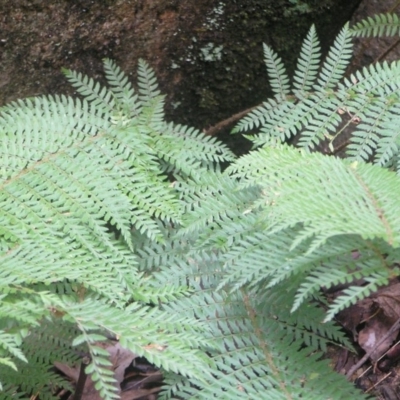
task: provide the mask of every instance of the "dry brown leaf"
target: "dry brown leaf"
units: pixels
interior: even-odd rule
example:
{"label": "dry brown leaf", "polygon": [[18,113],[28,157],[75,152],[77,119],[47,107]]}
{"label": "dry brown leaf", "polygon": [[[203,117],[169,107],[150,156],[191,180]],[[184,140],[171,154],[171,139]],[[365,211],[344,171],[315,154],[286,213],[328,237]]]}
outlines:
{"label": "dry brown leaf", "polygon": [[372,361],[376,361],[388,350],[395,340],[398,334],[398,330],[393,332],[381,343],[377,347],[377,344],[389,331],[396,321],[388,317],[381,311],[378,311],[371,319],[367,320],[363,329],[358,333],[358,343],[366,352],[373,351],[370,356]]}
{"label": "dry brown leaf", "polygon": [[370,316],[366,319],[365,326],[359,333],[358,340],[359,344],[366,352],[374,350],[370,358],[375,361],[381,357],[390,347],[398,336],[399,330],[393,332],[378,346],[375,345],[381,338],[385,336],[394,324],[400,317],[400,283],[394,283],[377,291],[372,297],[374,305],[370,310]]}
{"label": "dry brown leaf", "polygon": [[385,314],[387,316],[395,321],[400,317],[400,283],[397,283],[379,290],[376,294],[374,300],[379,306]]}

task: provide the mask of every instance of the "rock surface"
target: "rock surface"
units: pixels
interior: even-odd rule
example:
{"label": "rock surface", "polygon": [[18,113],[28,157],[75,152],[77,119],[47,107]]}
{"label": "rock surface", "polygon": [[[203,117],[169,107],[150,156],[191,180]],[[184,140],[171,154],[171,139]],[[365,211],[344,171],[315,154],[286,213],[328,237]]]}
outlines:
{"label": "rock surface", "polygon": [[163,92],[167,95],[168,115],[176,121],[194,125],[202,129],[260,102],[268,90],[265,69],[263,64],[262,43],[266,42],[275,48],[288,64],[289,70],[293,67],[301,41],[312,23],[316,22],[324,48],[349,18],[360,0],[250,0],[213,1],[209,0],[75,0],[0,0],[0,105],[16,99],[40,94],[73,93],[61,73],[62,67],[78,70],[97,79],[102,79],[101,61],[105,56],[114,59],[123,70],[135,75],[138,57],[142,57],[155,69]]}

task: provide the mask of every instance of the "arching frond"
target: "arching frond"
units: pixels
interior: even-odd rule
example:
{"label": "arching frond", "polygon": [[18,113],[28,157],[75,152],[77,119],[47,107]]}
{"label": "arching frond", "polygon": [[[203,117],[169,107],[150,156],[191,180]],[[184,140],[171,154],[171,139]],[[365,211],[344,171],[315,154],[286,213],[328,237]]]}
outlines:
{"label": "arching frond", "polygon": [[[135,240],[158,246],[166,239],[163,224],[179,224],[184,207],[178,193],[166,176],[163,163],[168,162],[179,178],[208,172],[217,162],[234,159],[232,153],[224,146],[194,130],[166,123],[163,112],[163,100],[158,91],[153,71],[142,61],[139,67],[139,99],[123,72],[113,62],[105,60],[105,70],[111,89],[103,88],[92,79],[70,71],[64,73],[84,99],[74,100],[64,96],[35,98],[5,106],[0,111],[1,156],[0,161],[0,257],[1,261],[0,314],[0,379],[29,394],[36,382],[41,387],[40,398],[48,398],[54,377],[44,373],[55,360],[67,360],[75,345],[85,346],[93,358],[88,368],[101,396],[107,400],[119,397],[115,379],[108,367],[108,357],[98,344],[108,332],[120,338],[121,344],[166,370],[186,376],[208,375],[207,358],[199,349],[207,345],[200,333],[203,328],[195,319],[177,318],[161,310],[161,304],[188,295],[187,286],[159,286],[139,272]],[[24,377],[23,368],[36,368],[36,373],[27,372],[32,377],[23,384],[17,373]],[[167,342],[165,351],[152,351],[148,344]],[[43,340],[47,341],[46,356],[34,347]],[[145,303],[159,304],[151,309]]]}
{"label": "arching frond", "polygon": [[366,37],[369,36],[375,37],[380,36],[391,36],[398,35],[400,31],[400,24],[399,17],[393,13],[387,14],[379,14],[372,17],[368,17],[361,21],[351,28],[352,33],[356,36]]}
{"label": "arching frond", "polygon": [[317,90],[324,90],[334,88],[337,83],[343,78],[346,69],[350,61],[352,54],[352,42],[351,44],[352,33],[347,23],[342,29],[332,45],[326,58],[322,65],[317,81],[316,86]]}
{"label": "arching frond", "polygon": [[311,90],[314,84],[318,71],[320,63],[321,51],[319,42],[314,25],[310,29],[302,45],[295,72],[293,78],[293,89],[297,96],[300,97],[306,92]]}
{"label": "arching frond", "polygon": [[138,77],[139,97],[144,104],[148,104],[151,100],[159,96],[160,92],[158,88],[157,80],[154,72],[144,60],[140,59],[138,69]]}
{"label": "arching frond", "polygon": [[269,81],[272,89],[278,99],[283,99],[289,92],[290,87],[289,82],[289,77],[288,77],[284,66],[280,57],[268,46],[264,44],[264,52],[265,62],[270,79]]}

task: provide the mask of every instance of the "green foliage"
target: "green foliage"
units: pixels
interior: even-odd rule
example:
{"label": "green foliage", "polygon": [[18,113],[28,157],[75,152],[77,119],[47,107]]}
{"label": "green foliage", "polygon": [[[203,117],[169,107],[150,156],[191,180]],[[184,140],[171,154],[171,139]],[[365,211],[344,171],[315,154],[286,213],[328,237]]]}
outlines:
{"label": "green foliage", "polygon": [[[209,346],[201,333],[206,327],[196,319],[164,311],[162,304],[190,294],[188,286],[158,285],[138,270],[138,262],[133,235],[146,239],[155,244],[165,242],[164,225],[180,225],[183,206],[165,172],[187,181],[201,175],[213,160],[229,161],[234,158],[225,147],[195,130],[165,122],[162,107],[163,100],[154,82],[154,72],[143,62],[139,65],[139,94],[133,90],[124,74],[110,60],[105,60],[105,70],[111,89],[103,88],[91,79],[71,71],[65,71],[66,76],[84,98],[75,100],[63,96],[29,99],[1,108],[0,127],[2,154],[0,162],[1,185],[0,240],[1,255],[0,322],[0,378],[13,392],[17,387],[28,395],[39,387],[41,397],[51,396],[50,389],[58,376],[46,372],[54,361],[76,361],[77,348],[91,356],[92,361],[87,368],[105,399],[118,398],[113,376],[109,368],[108,353],[95,344],[109,336],[118,338],[125,347],[168,371],[203,379],[208,376],[209,362],[201,349]],[[152,351],[150,343],[168,345],[164,351]],[[31,372],[25,374],[27,364]]]}
{"label": "green foliage", "polygon": [[[304,41],[292,81],[287,75],[283,62],[272,49],[264,45],[264,55],[274,95],[236,125],[235,132],[258,130],[247,135],[255,149],[237,160],[225,146],[195,129],[167,122],[154,73],[144,61],[139,62],[137,92],[113,61],[103,61],[108,88],[77,72],[65,71],[66,77],[81,95],[77,100],[64,96],[32,98],[0,108],[0,134],[1,138],[0,185],[0,377],[3,387],[0,398],[30,397],[53,398],[52,387],[69,387],[50,367],[56,361],[75,363],[83,353],[91,358],[87,368],[101,396],[107,400],[119,397],[108,354],[100,344],[111,336],[124,347],[162,368],[166,387],[160,398],[203,399],[351,399],[366,398],[341,376],[333,373],[322,355],[329,342],[352,347],[332,317],[400,273],[394,266],[400,255],[399,204],[400,189],[398,132],[400,63],[373,65],[345,78],[345,72],[351,57],[351,38],[356,35],[394,34],[400,25],[395,16],[379,16],[352,27],[344,26],[322,63],[319,42],[313,26]],[[349,125],[354,129],[344,160],[315,152],[323,143],[334,153],[335,142]],[[320,291],[341,283],[350,284],[341,297],[328,305]],[[366,285],[351,286],[352,281],[362,279]],[[297,143],[297,147],[286,144],[289,139]],[[231,163],[224,171],[220,163]],[[325,302],[326,312],[318,303]]]}
{"label": "green foliage", "polygon": [[384,36],[382,35],[391,36],[398,35],[400,32],[400,25],[398,16],[395,14],[379,14],[361,21],[354,26],[352,30],[355,36],[359,36],[363,37],[368,36]]}

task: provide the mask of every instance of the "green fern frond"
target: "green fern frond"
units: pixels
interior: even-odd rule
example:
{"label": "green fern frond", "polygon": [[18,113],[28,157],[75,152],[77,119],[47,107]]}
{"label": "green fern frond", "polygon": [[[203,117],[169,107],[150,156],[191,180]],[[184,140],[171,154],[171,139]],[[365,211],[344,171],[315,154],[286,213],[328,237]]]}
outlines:
{"label": "green fern frond", "polygon": [[85,342],[88,347],[91,358],[91,361],[85,369],[85,372],[90,375],[95,387],[101,397],[106,400],[116,400],[120,398],[117,384],[114,375],[112,362],[109,360],[110,354],[108,351],[96,343],[106,340],[104,336],[87,332],[83,332],[82,336],[75,339],[72,345],[80,344]]}
{"label": "green fern frond", "polygon": [[[27,360],[20,348],[21,343],[16,335],[9,334],[2,329],[0,332],[0,346],[5,352],[10,354],[20,360],[27,362]],[[10,359],[4,358],[3,364],[10,366],[15,369],[15,365]]]}
{"label": "green fern frond", "polygon": [[[115,309],[106,304],[87,298],[83,303],[75,303],[65,300],[64,312],[68,314],[68,319],[75,322],[81,330],[96,334],[103,331],[110,332],[119,339],[120,344],[134,353],[147,358],[151,362],[168,370],[190,377],[207,375],[208,371],[206,357],[198,350],[208,345],[200,333],[204,328],[202,324],[189,317],[168,314],[155,307],[151,308],[134,303],[117,313]],[[145,325],[140,321],[147,320]]]}
{"label": "green fern frond", "polygon": [[[195,185],[182,183],[175,188],[180,192],[186,203],[186,208],[185,217],[182,221],[182,227],[179,232],[179,237],[184,237],[197,232],[201,233],[198,239],[198,245],[208,243],[217,243],[223,247],[229,238],[217,228],[221,226],[226,226],[228,230],[231,223],[235,224],[243,213],[250,207],[255,195],[253,190],[241,191],[238,187],[236,182],[217,172],[218,173],[204,173],[199,180],[194,181]],[[224,197],[219,195],[224,192]],[[194,192],[192,188],[197,188]]]}
{"label": "green fern frond", "polygon": [[[315,242],[310,249],[314,249],[324,242],[328,237],[341,234],[357,234],[365,239],[382,238],[395,247],[399,245],[400,238],[398,229],[397,206],[393,193],[400,189],[400,181],[396,175],[375,166],[359,163],[347,163],[338,159],[325,157],[319,154],[307,155],[286,146],[278,148],[262,149],[242,158],[229,169],[234,178],[242,177],[241,187],[260,185],[264,188],[264,201],[274,206],[266,209],[270,219],[280,230],[284,227],[292,227],[299,223],[303,224],[303,234],[293,243],[292,248],[305,239],[314,237]],[[391,195],[387,192],[389,185]]]}
{"label": "green fern frond", "polygon": [[[263,107],[250,114],[237,124],[234,130],[236,132],[260,126],[260,134],[251,139],[256,146],[262,146],[270,143],[272,137],[282,142],[286,141],[301,132],[299,145],[308,149],[312,149],[328,136],[330,132],[334,132],[341,122],[341,118],[338,112],[347,98],[342,94],[336,95],[333,90],[342,78],[351,56],[351,34],[349,28],[345,26],[334,43],[320,70],[319,59],[319,46],[314,27],[312,28],[303,44],[299,58],[293,82],[294,94],[289,96],[289,91],[286,87],[277,98],[264,102]],[[273,80],[275,86],[279,87],[278,83],[283,80],[278,73],[284,73],[278,67],[283,68],[279,61],[273,53],[269,54],[268,62],[270,73],[275,76]],[[277,65],[273,70],[273,61],[276,61]]]}
{"label": "green fern frond", "polygon": [[325,321],[329,321],[340,311],[354,304],[358,301],[367,297],[378,290],[379,287],[382,286],[387,285],[389,280],[389,276],[383,271],[381,272],[376,272],[370,275],[366,279],[367,284],[363,286],[352,286],[344,290],[342,295],[336,299],[330,308],[325,317]]}
{"label": "green fern frond", "polygon": [[270,106],[266,106],[267,103],[264,103],[266,111],[263,115],[261,120],[257,114],[250,114],[247,119],[237,125],[237,131],[246,129],[253,124],[256,126],[261,123],[260,135],[252,140],[251,136],[246,138],[251,139],[256,147],[269,143],[271,137],[275,139],[276,137],[281,141],[288,139],[295,135],[301,127],[300,123],[295,122],[288,128],[284,122],[286,115],[291,115],[297,104],[291,99],[287,100],[279,99],[281,100],[271,99],[269,101]]}
{"label": "green fern frond", "polygon": [[[10,357],[0,357],[0,364],[7,367],[14,369],[16,371],[17,371],[17,367],[16,365]],[[3,388],[1,382],[0,383],[0,391],[4,389]]]}
{"label": "green fern frond", "polygon": [[111,126],[101,110],[92,109],[86,100],[73,100],[62,95],[62,97],[35,98],[11,104],[0,109],[0,133],[2,138],[0,171],[2,180],[7,180],[22,169],[31,167],[43,158],[50,157],[54,153],[66,151],[73,143],[77,144],[94,136],[100,130],[106,130]]}
{"label": "green fern frond", "polygon": [[319,68],[321,55],[320,50],[320,46],[314,25],[310,29],[302,45],[300,54],[297,63],[296,69],[293,76],[293,89],[295,94],[299,97],[304,96],[305,92],[312,90]]}
{"label": "green fern frond", "polygon": [[78,72],[73,71],[65,69],[63,69],[63,73],[71,84],[77,91],[80,94],[95,107],[98,109],[103,109],[110,112],[114,107],[114,99],[112,93],[108,89],[104,87],[102,88],[100,84],[92,79]]}
{"label": "green fern frond", "polygon": [[319,91],[333,89],[343,76],[352,56],[352,32],[347,23],[342,29],[332,45],[326,58],[322,65],[317,81],[316,87]]}
{"label": "green fern frond", "polygon": [[[38,385],[46,386],[56,381],[37,366],[46,368],[56,360],[72,362],[85,344],[93,357],[89,369],[100,393],[107,399],[116,398],[115,383],[108,369],[106,354],[99,349],[98,341],[108,333],[120,338],[120,343],[165,370],[202,380],[209,379],[210,361],[203,350],[211,348],[203,335],[205,325],[193,318],[183,317],[163,311],[164,303],[185,298],[192,290],[184,283],[167,285],[138,271],[139,247],[141,242],[158,249],[168,237],[165,226],[179,226],[183,207],[179,194],[165,175],[165,163],[169,164],[177,179],[198,177],[210,170],[219,169],[213,165],[220,161],[233,160],[234,156],[225,146],[193,129],[165,123],[162,98],[159,94],[153,71],[142,61],[139,67],[139,99],[121,71],[113,62],[105,60],[105,70],[111,89],[104,88],[89,78],[75,72],[65,71],[66,75],[84,98],[76,101],[66,97],[48,97],[17,102],[0,110],[0,133],[2,143],[0,200],[2,204],[0,215],[1,285],[0,291],[1,373],[4,384],[10,379],[26,394]],[[28,370],[17,359],[28,360],[28,368],[38,368],[24,387],[17,374]],[[35,342],[48,342],[47,355],[35,348]],[[40,393],[40,398],[51,398],[47,389]],[[79,346],[79,352],[74,353],[72,344]],[[19,373],[12,373],[15,365]]]}
{"label": "green fern frond", "polygon": [[397,15],[392,13],[393,14],[379,14],[372,17],[368,17],[364,19],[351,28],[351,32],[352,32],[354,36],[366,37],[391,36],[398,35],[400,32],[400,23],[399,19]]}
{"label": "green fern frond", "polygon": [[[351,259],[352,249],[359,244],[361,250],[362,240],[353,240],[349,243],[344,243],[342,238],[332,238],[326,245],[310,254],[307,252],[310,241],[300,244],[295,250],[290,250],[291,246],[301,229],[288,229],[273,233],[269,232],[267,228],[261,229],[260,216],[256,215],[251,216],[246,215],[247,222],[245,234],[232,244],[229,249],[221,257],[224,268],[224,276],[221,280],[219,287],[229,287],[232,291],[246,285],[252,288],[272,287],[283,281],[295,281],[298,274],[301,283],[306,279],[304,275],[311,277],[313,273],[324,265],[329,265],[329,269],[339,269],[352,268],[355,262]],[[314,294],[322,286],[330,287],[327,282],[329,273],[322,275],[320,285],[308,295]]]}
{"label": "green fern frond", "polygon": [[[356,238],[350,238],[346,242],[352,247],[357,249],[357,257],[353,259],[353,252],[349,246],[344,246],[343,252],[338,251],[337,255],[330,258],[328,256],[324,259],[321,258],[321,263],[314,269],[306,270],[307,276],[300,285],[292,309],[294,310],[313,296],[317,295],[322,286],[326,290],[336,285],[345,284],[350,284],[354,281],[361,280],[374,274],[375,272],[380,271],[381,275],[386,275],[387,279],[396,272],[391,267],[392,263],[384,255],[388,253],[393,256],[398,253],[398,249],[394,250],[384,242],[374,241],[373,243],[365,242]],[[318,252],[329,252],[332,247],[330,242]],[[339,237],[334,241],[339,242],[338,250],[342,247],[340,242],[343,242],[343,238]]]}
{"label": "green fern frond", "polygon": [[278,104],[275,99],[270,99],[270,100],[257,107],[248,114],[238,122],[234,128],[233,127],[232,133],[236,133],[244,131],[250,131],[261,126],[265,121],[265,116],[269,111]]}
{"label": "green fern frond", "polygon": [[30,399],[29,395],[25,394],[26,393],[19,391],[18,393],[15,389],[15,386],[8,384],[3,386],[2,387],[0,383],[0,399],[3,400],[11,400],[15,399],[22,400],[28,400]]}
{"label": "green fern frond", "polygon": [[264,44],[263,46],[264,50],[264,54],[265,62],[270,79],[269,81],[272,89],[278,99],[284,99],[290,92],[289,78],[287,74],[284,66],[280,57],[268,46]]}
{"label": "green fern frond", "polygon": [[[211,257],[208,261],[205,256],[199,254],[190,264],[191,273],[188,266],[175,264],[173,277],[165,267],[164,281],[170,282],[180,275],[180,268],[192,282],[196,290],[192,296],[167,305],[167,309],[178,310],[184,315],[194,316],[210,325],[209,342],[218,346],[209,353],[217,368],[214,372],[214,378],[205,385],[195,379],[187,381],[178,376],[167,375],[168,387],[161,398],[166,399],[179,397],[205,399],[214,398],[251,399],[267,390],[269,398],[301,397],[320,398],[364,398],[341,377],[333,377],[328,366],[319,360],[316,352],[313,357],[311,353],[324,348],[328,342],[335,341],[350,346],[349,342],[333,323],[323,324],[323,310],[305,304],[294,313],[290,311],[296,287],[288,295],[287,282],[261,295],[244,290],[231,293],[214,290],[220,281],[220,262]],[[327,382],[337,385],[336,393],[326,388]],[[310,347],[306,350],[299,350],[307,342]],[[179,245],[175,241],[175,254],[179,253]],[[311,378],[317,373],[318,383]],[[293,353],[289,356],[285,349],[290,349]],[[159,267],[163,265],[162,256],[159,260]],[[288,359],[296,361],[287,366]],[[153,269],[158,261],[153,259]]]}
{"label": "green fern frond", "polygon": [[110,85],[110,90],[112,91],[120,109],[123,115],[130,117],[134,117],[140,114],[141,108],[141,104],[138,99],[138,97],[128,78],[122,70],[110,59],[104,59],[104,68],[108,84]]}
{"label": "green fern frond", "polygon": [[[378,164],[382,165],[389,160],[393,158],[397,152],[393,151],[390,137],[395,131],[395,125],[398,111],[396,105],[398,96],[397,93],[400,83],[399,79],[400,73],[398,62],[390,64],[384,63],[366,68],[344,81],[344,85],[339,85],[340,90],[346,86],[346,90],[351,96],[346,106],[351,114],[356,115],[359,119],[360,123],[357,125],[347,150],[348,157],[354,160],[368,160],[375,159]],[[376,156],[376,152],[379,152],[379,156]],[[385,137],[384,141],[381,137]]]}
{"label": "green fern frond", "polygon": [[[41,398],[48,400],[55,400],[57,397],[54,392],[55,388],[63,389],[66,391],[71,391],[74,389],[66,380],[53,370],[49,369],[48,365],[33,362],[31,359],[30,362],[26,364],[22,364],[18,365],[18,372],[12,370],[8,368],[7,370],[0,370],[2,382],[15,383],[12,385],[4,385],[4,392],[0,392],[0,399],[12,399],[16,398],[29,399],[33,395],[40,395]],[[9,395],[13,392],[12,396]]]}
{"label": "green fern frond", "polygon": [[[0,365],[0,374],[2,382],[20,382],[21,386],[17,389],[18,384],[14,386],[14,391],[18,391],[21,396],[25,394],[29,395],[33,389],[44,398],[53,398],[52,391],[56,385],[60,388],[72,389],[68,383],[63,380],[61,376],[48,369],[56,361],[67,362],[73,364],[77,362],[80,354],[71,352],[71,342],[76,332],[73,327],[65,324],[55,324],[54,321],[43,320],[41,326],[31,328],[28,333],[20,343],[22,350],[26,356],[26,362],[22,360],[17,360],[11,364]],[[0,399],[3,395],[7,396],[7,393],[0,393]],[[5,385],[4,391],[7,392],[7,385]]]}
{"label": "green fern frond", "polygon": [[[366,161],[373,158],[379,145],[381,155],[378,156],[380,161],[388,161],[394,154],[388,151],[391,147],[390,143],[387,143],[387,146],[383,146],[379,136],[388,129],[383,129],[387,113],[390,113],[393,105],[383,99],[371,99],[371,102],[365,106],[362,114],[362,121],[357,127],[347,149],[347,153],[350,159],[357,160],[362,160]],[[387,139],[391,142],[391,134]]]}
{"label": "green fern frond", "polygon": [[143,109],[140,115],[140,122],[143,127],[147,126],[150,128],[149,133],[150,134],[152,133],[152,129],[154,129],[156,134],[164,124],[165,117],[164,114],[164,96],[157,96],[153,98],[149,98],[145,104],[146,105]]}
{"label": "green fern frond", "polygon": [[[159,142],[165,147],[157,146],[157,150],[164,153],[163,158],[170,162],[174,159],[187,161],[188,166],[192,165],[193,161],[201,161],[203,166],[209,166],[210,168],[217,163],[228,162],[233,161],[236,157],[228,147],[213,137],[208,136],[194,128],[181,125],[175,125],[170,123],[165,126],[163,140],[165,137],[165,143]],[[173,153],[177,153],[174,157],[168,156],[167,153]],[[191,176],[188,170],[184,172]]]}
{"label": "green fern frond", "polygon": [[[257,305],[257,301],[244,291],[229,295],[223,292],[215,292],[206,277],[207,268],[202,265],[202,283],[197,286],[196,295],[191,298],[191,306],[186,310],[189,314],[193,313],[210,324],[209,341],[219,346],[211,354],[217,368],[214,372],[214,378],[205,385],[196,380],[185,381],[181,378],[169,376],[169,387],[160,399],[166,399],[180,397],[190,399],[228,398],[233,399],[254,399],[261,393],[268,393],[268,398],[286,399],[291,398],[363,398],[343,377],[333,376],[326,362],[320,362],[318,353],[311,354],[312,350],[300,349],[305,340],[314,350],[319,347],[324,347],[325,335],[344,338],[335,327],[332,331],[327,325],[319,331],[317,327],[322,327],[320,310],[316,310],[315,318],[301,328],[301,319],[282,311],[283,304],[270,292],[269,302]],[[189,303],[175,305],[182,311]],[[290,301],[286,292],[285,305],[289,308]],[[332,384],[337,390],[330,390]],[[288,364],[289,358],[295,362]],[[290,321],[284,318],[289,315]],[[289,356],[288,349],[292,352]]]}
{"label": "green fern frond", "polygon": [[337,129],[341,122],[341,117],[338,111],[340,109],[341,103],[338,98],[324,95],[315,95],[310,97],[309,102],[317,101],[313,105],[316,109],[307,110],[305,114],[307,116],[312,116],[304,127],[299,142],[299,147],[302,147],[308,150],[313,150],[321,142],[330,137],[329,132],[333,132]]}
{"label": "green fern frond", "polygon": [[[109,89],[76,72],[64,71],[83,99],[74,100],[61,96],[22,100],[0,109],[0,261],[0,376],[4,384],[4,399],[17,390],[23,396],[37,395],[50,400],[52,385],[71,388],[48,368],[56,361],[74,362],[85,353],[92,358],[87,368],[100,395],[107,400],[117,399],[119,395],[108,352],[101,344],[108,338],[118,338],[120,345],[165,371],[168,387],[161,398],[204,399],[255,399],[268,392],[268,398],[353,399],[365,398],[319,358],[329,342],[351,345],[331,320],[334,314],[377,290],[400,272],[396,266],[400,255],[400,178],[393,170],[400,165],[398,132],[400,64],[377,64],[343,79],[351,55],[351,38],[357,34],[394,34],[398,18],[381,16],[350,29],[346,24],[320,67],[319,43],[313,26],[304,40],[293,80],[293,95],[282,60],[266,45],[264,53],[274,95],[240,122],[234,131],[259,130],[251,140],[257,149],[238,159],[223,145],[193,128],[167,122],[154,71],[143,61],[139,62],[137,95],[125,74],[111,60],[104,61]],[[349,161],[310,152],[326,140],[332,146],[345,129],[358,122],[348,150]],[[360,278],[366,285],[348,287],[330,306],[324,298],[324,291],[339,284],[349,285]],[[300,150],[283,143],[294,136]],[[40,342],[47,342],[47,348],[34,348]],[[221,162],[232,163],[223,173]],[[323,301],[328,311],[317,306]]]}
{"label": "green fern frond", "polygon": [[153,99],[159,96],[160,92],[158,88],[157,80],[154,72],[144,60],[140,59],[138,67],[138,77],[139,97],[142,102],[146,105]]}

